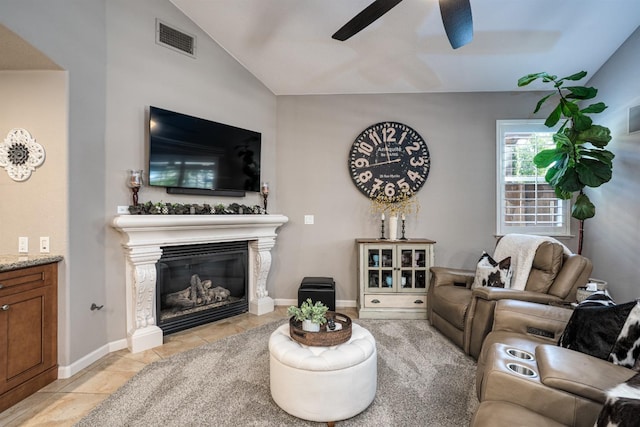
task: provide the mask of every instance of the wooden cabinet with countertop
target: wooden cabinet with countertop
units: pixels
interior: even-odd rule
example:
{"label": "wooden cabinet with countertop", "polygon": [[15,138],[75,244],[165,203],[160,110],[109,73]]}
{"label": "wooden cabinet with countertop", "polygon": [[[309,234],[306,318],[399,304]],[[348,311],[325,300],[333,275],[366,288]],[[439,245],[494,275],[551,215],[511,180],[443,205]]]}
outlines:
{"label": "wooden cabinet with countertop", "polygon": [[0,411],[4,410],[57,379],[57,262],[15,268],[10,270],[0,270]]}

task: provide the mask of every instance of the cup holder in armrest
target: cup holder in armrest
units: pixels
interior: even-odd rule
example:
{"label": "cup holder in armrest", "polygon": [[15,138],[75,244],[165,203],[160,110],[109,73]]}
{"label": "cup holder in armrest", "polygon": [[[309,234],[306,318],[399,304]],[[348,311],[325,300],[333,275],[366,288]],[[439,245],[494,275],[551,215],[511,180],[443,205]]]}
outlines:
{"label": "cup holder in armrest", "polygon": [[518,374],[529,378],[533,378],[537,376],[536,372],[529,368],[525,366],[515,363],[507,363],[507,368],[513,372]]}
{"label": "cup holder in armrest", "polygon": [[507,349],[506,350],[507,354],[515,358],[532,361],[536,358],[530,353],[526,351],[521,350],[514,348],[509,348]]}

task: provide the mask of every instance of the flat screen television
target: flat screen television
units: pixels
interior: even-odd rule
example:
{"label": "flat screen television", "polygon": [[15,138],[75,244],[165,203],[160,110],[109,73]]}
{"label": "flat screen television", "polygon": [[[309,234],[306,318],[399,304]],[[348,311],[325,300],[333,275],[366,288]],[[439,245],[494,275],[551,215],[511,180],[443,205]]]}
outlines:
{"label": "flat screen television", "polygon": [[167,187],[167,193],[211,195],[244,196],[246,191],[256,192],[260,191],[261,134],[256,132],[151,106],[149,112],[149,186]]}

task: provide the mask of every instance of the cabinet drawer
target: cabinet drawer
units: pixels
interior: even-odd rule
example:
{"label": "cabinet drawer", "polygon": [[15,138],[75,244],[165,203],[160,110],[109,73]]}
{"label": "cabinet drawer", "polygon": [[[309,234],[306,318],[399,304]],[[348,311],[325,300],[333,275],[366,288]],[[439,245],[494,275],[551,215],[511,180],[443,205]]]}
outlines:
{"label": "cabinet drawer", "polygon": [[369,294],[364,294],[364,307],[369,308],[422,308],[426,309],[426,294],[421,294],[401,295],[397,294],[393,295]]}
{"label": "cabinet drawer", "polygon": [[10,271],[0,273],[0,295],[5,295],[12,294],[16,292],[22,292],[48,285],[50,284],[53,277],[53,271],[49,265],[45,265]]}

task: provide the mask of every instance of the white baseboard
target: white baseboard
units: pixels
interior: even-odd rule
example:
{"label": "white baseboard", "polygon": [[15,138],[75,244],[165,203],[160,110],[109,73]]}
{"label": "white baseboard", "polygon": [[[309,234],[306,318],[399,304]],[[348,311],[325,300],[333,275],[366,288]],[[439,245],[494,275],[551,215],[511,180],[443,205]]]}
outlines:
{"label": "white baseboard", "polygon": [[58,367],[58,378],[61,379],[69,378],[102,358],[112,352],[127,348],[127,339],[122,339],[107,344],[97,349],[78,360],[74,362],[70,365]]}
{"label": "white baseboard", "polygon": [[[58,367],[58,378],[61,379],[69,378],[102,358],[112,352],[127,348],[127,338],[108,343],[69,365]],[[297,305],[297,299],[275,299],[274,301],[276,306],[286,306]],[[356,307],[356,300],[336,300],[336,308],[347,307]]]}
{"label": "white baseboard", "polygon": [[[298,303],[297,299],[275,299],[275,306],[286,306],[297,305]],[[336,300],[336,308],[343,307],[357,307],[355,300]]]}

